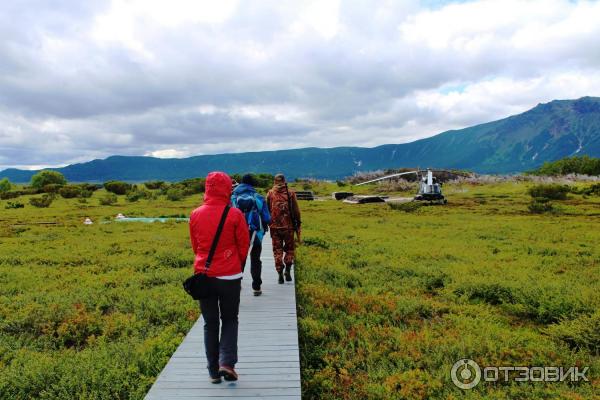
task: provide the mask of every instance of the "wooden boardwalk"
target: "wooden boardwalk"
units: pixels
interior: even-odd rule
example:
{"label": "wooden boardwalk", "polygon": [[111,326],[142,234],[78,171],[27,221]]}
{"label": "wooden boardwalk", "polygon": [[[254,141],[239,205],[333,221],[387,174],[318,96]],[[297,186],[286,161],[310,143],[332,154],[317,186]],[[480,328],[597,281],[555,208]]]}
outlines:
{"label": "wooden boardwalk", "polygon": [[275,270],[270,237],[266,236],[263,241],[262,262],[263,295],[255,298],[252,293],[249,260],[246,269],[242,285],[239,319],[238,360],[236,367],[240,379],[236,382],[223,382],[219,384],[209,383],[203,340],[203,318],[199,318],[167,364],[146,396],[145,400],[210,399],[226,400],[231,399],[243,399],[292,400],[301,398],[300,371],[296,311],[295,288],[293,283],[278,284]]}

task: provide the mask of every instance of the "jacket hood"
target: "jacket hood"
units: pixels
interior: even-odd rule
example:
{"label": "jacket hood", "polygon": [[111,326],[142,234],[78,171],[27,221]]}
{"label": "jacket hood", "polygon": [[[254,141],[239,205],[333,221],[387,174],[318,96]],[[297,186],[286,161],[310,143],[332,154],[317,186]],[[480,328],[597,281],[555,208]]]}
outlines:
{"label": "jacket hood", "polygon": [[245,192],[249,192],[256,193],[256,191],[254,187],[252,185],[241,183],[233,190],[233,193],[237,195]]}
{"label": "jacket hood", "polygon": [[204,202],[212,204],[227,204],[229,203],[232,190],[232,180],[225,172],[211,172],[207,175],[205,187]]}

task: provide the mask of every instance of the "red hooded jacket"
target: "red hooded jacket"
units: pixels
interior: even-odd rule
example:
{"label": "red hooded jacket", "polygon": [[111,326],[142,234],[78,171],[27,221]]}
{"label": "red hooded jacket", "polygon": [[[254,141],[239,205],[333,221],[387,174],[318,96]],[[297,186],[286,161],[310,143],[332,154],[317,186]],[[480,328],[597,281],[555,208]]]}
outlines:
{"label": "red hooded jacket", "polygon": [[[232,190],[232,182],[230,177],[222,172],[212,172],[207,175],[204,199],[204,204],[192,212],[190,219],[190,233],[192,248],[195,254],[195,260],[194,265],[195,273],[204,272],[206,260],[225,206],[229,204]],[[228,276],[237,274],[242,272],[242,265],[246,259],[249,247],[248,227],[242,212],[238,209],[231,207],[226,220],[212,262],[207,274],[210,277]]]}

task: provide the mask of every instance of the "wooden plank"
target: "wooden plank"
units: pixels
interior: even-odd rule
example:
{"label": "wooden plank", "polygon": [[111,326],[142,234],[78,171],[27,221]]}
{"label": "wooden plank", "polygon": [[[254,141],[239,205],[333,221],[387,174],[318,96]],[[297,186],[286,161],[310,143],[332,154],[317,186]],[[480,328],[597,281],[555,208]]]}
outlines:
{"label": "wooden plank", "polygon": [[[270,360],[293,361],[298,357],[298,352],[286,352],[282,351],[280,352],[267,352],[267,354],[253,353],[250,354],[246,353],[242,353],[238,354],[238,358],[241,357],[247,362],[255,360],[259,361],[262,360]],[[173,357],[177,356],[179,358],[197,358],[205,356],[203,351],[194,351],[196,352],[182,353],[177,353],[173,355]]]}
{"label": "wooden plank", "polygon": [[[176,399],[180,397],[191,397],[202,396],[219,398],[225,396],[242,396],[260,398],[267,396],[296,395],[300,396],[300,388],[259,388],[255,389],[247,388],[231,388],[224,384],[220,385],[213,385],[214,387],[210,389],[186,389],[160,388],[153,391],[157,394],[161,394],[165,397],[158,397],[164,399]],[[149,396],[152,392],[152,389],[149,393]]]}
{"label": "wooden plank", "polygon": [[[287,349],[259,349],[247,350],[243,352],[238,352],[238,357],[246,358],[247,357],[279,357],[298,356],[298,352],[293,349]],[[189,357],[199,357],[203,356],[204,351],[195,349],[188,351],[177,351],[174,355],[182,358]]]}
{"label": "wooden plank", "polygon": [[[258,369],[253,367],[243,367],[237,368],[236,366],[236,371],[241,375],[246,376],[265,375],[270,376],[275,375],[278,377],[281,375],[295,374],[296,370],[296,367],[267,367]],[[174,368],[167,365],[163,371],[166,371],[166,377],[186,375],[190,375],[194,376],[198,379],[203,379],[206,374],[206,366],[197,366],[184,369],[178,368]]]}
{"label": "wooden plank", "polygon": [[249,261],[246,269],[242,287],[239,320],[238,355],[239,363],[235,366],[240,378],[237,382],[209,383],[203,340],[203,321],[202,317],[196,322],[169,361],[146,396],[146,400],[208,399],[227,400],[248,400],[261,398],[271,400],[299,400],[301,396],[301,389],[295,290],[293,283],[278,284],[273,259],[270,237],[266,236],[263,245],[262,267],[263,295],[255,298],[252,293]]}
{"label": "wooden plank", "polygon": [[[299,395],[267,395],[258,397],[256,396],[246,396],[232,395],[234,396],[227,395],[223,396],[203,395],[198,395],[194,394],[188,395],[184,394],[180,394],[176,397],[179,399],[209,400],[211,399],[226,400],[255,400],[258,398],[269,400],[296,400],[300,398]],[[149,400],[163,400],[164,398],[162,394],[156,395],[149,393],[146,399]]]}
{"label": "wooden plank", "polygon": [[278,379],[269,381],[265,380],[259,381],[248,381],[241,385],[234,383],[225,382],[217,386],[208,381],[204,380],[190,381],[192,380],[165,381],[161,383],[161,389],[208,389],[221,391],[223,388],[239,390],[252,389],[277,389],[300,388],[300,380],[289,381],[291,380],[283,381]]}
{"label": "wooden plank", "polygon": [[[269,366],[269,367],[282,368],[291,368],[295,366],[295,361],[272,361],[266,362],[262,361],[248,362],[242,360],[238,362],[239,367],[249,368],[253,368],[258,369]],[[177,368],[183,369],[187,367],[198,367],[196,368],[206,367],[206,362],[204,361],[189,359],[173,358],[168,362]],[[208,379],[208,376],[205,377]]]}
{"label": "wooden plank", "polygon": [[[198,377],[201,376],[198,372],[204,373],[207,371],[203,370],[195,373],[183,374],[179,374],[173,373],[170,377],[164,378],[163,382],[205,382],[207,386],[213,384],[209,382],[204,380],[199,380]],[[270,382],[274,378],[269,374],[253,374],[251,370],[249,370],[248,373],[240,373],[240,376],[243,376],[244,379],[254,383],[257,382]],[[294,374],[290,373],[286,374],[280,372],[277,376],[277,381],[289,381],[300,382]]]}

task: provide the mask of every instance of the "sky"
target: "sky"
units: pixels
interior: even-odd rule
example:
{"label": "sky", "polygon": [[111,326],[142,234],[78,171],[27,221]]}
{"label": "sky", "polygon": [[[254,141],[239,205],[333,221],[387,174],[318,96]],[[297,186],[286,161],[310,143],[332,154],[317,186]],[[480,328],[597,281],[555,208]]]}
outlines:
{"label": "sky", "polygon": [[0,169],[12,167],[30,169],[71,164],[118,154],[169,157],[307,147],[364,146],[406,142],[520,113],[542,102],[600,95],[600,1],[555,0],[398,1],[286,0],[207,1],[195,0],[7,0],[0,2]]}

